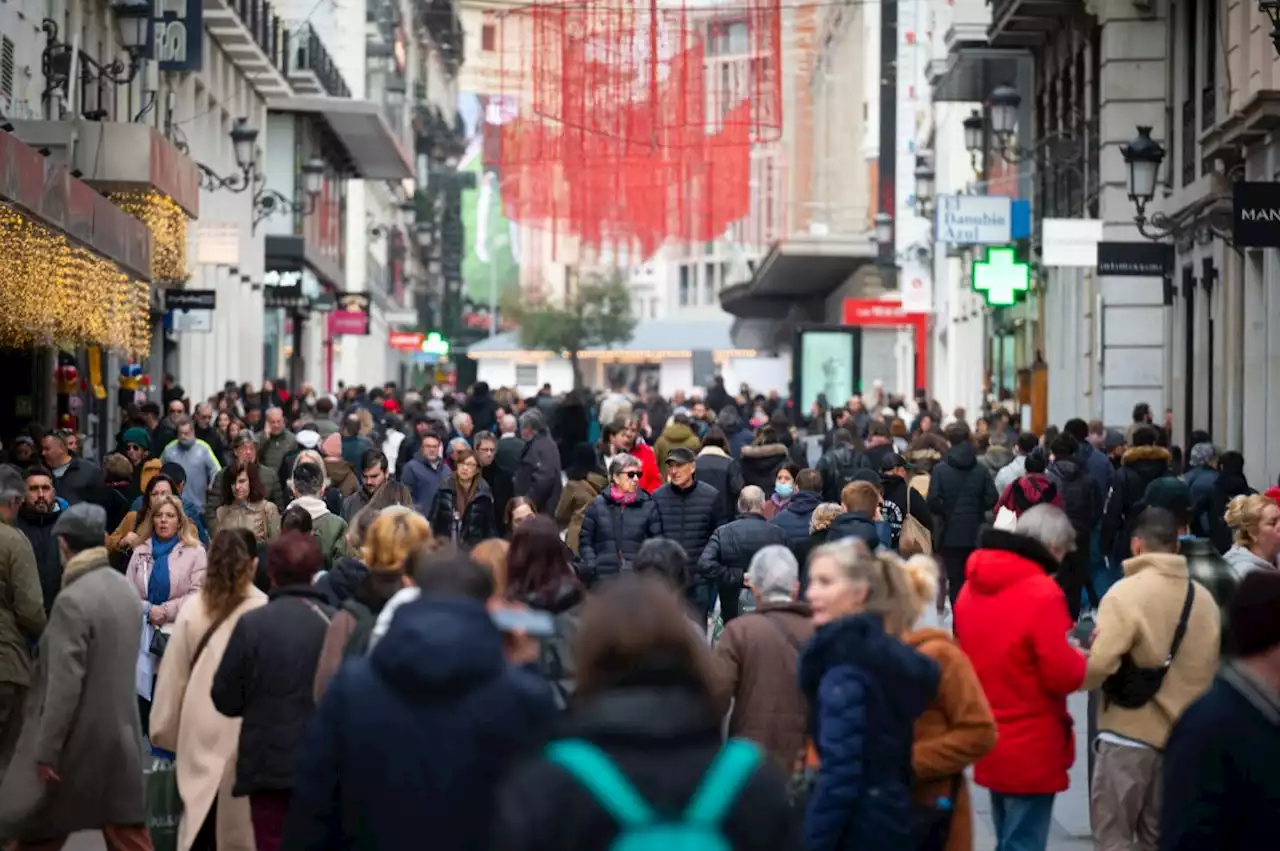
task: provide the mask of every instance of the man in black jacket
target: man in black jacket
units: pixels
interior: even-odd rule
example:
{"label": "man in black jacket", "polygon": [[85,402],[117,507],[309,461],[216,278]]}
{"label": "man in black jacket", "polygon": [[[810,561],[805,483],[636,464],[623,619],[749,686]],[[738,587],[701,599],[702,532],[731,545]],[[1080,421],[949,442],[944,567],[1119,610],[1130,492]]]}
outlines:
{"label": "man in black jacket", "polygon": [[1076,549],[1064,558],[1058,576],[1067,598],[1068,606],[1073,619],[1079,619],[1082,588],[1087,591],[1091,607],[1097,608],[1100,598],[1092,580],[1092,533],[1103,513],[1096,483],[1079,458],[1078,442],[1070,433],[1063,431],[1053,441],[1050,447],[1050,462],[1045,472],[1064,502],[1062,506],[1076,533]]}
{"label": "man in black jacket", "polygon": [[881,482],[884,506],[883,510],[884,518],[889,524],[893,550],[899,549],[903,524],[907,516],[914,516],[932,535],[933,527],[933,517],[925,497],[909,485],[907,479],[907,463],[901,455],[890,452],[881,461]]}
{"label": "man in black jacket", "polygon": [[857,470],[870,468],[867,457],[855,448],[855,442],[851,433],[843,428],[838,428],[832,434],[832,447],[820,459],[816,468],[822,478],[822,497],[824,502],[839,502],[844,487],[852,481]]}
{"label": "man in black jacket", "polygon": [[560,456],[558,448],[548,431],[542,414],[535,410],[528,410],[519,418],[522,435],[526,442],[514,483],[514,495],[527,497],[533,502],[539,513],[553,516],[560,500],[563,484],[561,476]]}
{"label": "man in black jacket", "polygon": [[934,548],[945,570],[944,581],[953,607],[965,579],[965,567],[969,555],[977,546],[978,533],[998,500],[993,481],[984,466],[978,464],[968,427],[957,422],[945,431],[951,447],[945,458],[933,468],[928,495],[928,505],[938,524],[934,537]]}
{"label": "man in black jacket", "polygon": [[[699,561],[714,531],[727,521],[727,512],[718,491],[710,485],[695,480],[696,457],[692,450],[684,447],[674,447],[667,453],[666,466],[668,482],[653,493],[658,533],[681,544],[691,559]],[[704,613],[708,613],[713,605],[712,585],[699,581],[689,589],[691,597]]]}
{"label": "man in black jacket", "polygon": [[717,583],[723,621],[727,623],[738,615],[743,579],[754,555],[765,546],[776,544],[786,546],[788,542],[786,531],[782,527],[769,523],[763,516],[765,497],[763,491],[755,486],[746,486],[741,492],[737,501],[738,518],[714,530],[698,562],[698,572],[704,581]]}

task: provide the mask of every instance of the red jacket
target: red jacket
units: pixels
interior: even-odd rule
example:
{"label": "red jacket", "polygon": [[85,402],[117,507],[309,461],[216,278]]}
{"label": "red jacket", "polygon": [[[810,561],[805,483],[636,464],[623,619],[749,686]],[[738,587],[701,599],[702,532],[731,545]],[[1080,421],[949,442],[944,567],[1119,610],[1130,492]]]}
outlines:
{"label": "red jacket", "polygon": [[1081,687],[1086,671],[1086,657],[1067,643],[1067,634],[1073,627],[1063,592],[1051,575],[1057,564],[1043,547],[1033,539],[989,528],[980,536],[980,548],[969,557],[964,585],[955,604],[954,619],[957,642],[971,660],[996,719],[998,734],[995,748],[975,764],[975,782],[997,793],[1024,795],[1058,793],[1069,788],[1068,771],[1075,758],[1073,722],[1067,708],[1067,696]]}
{"label": "red jacket", "polygon": [[[1032,473],[1024,475],[1008,485],[996,505],[996,512],[1003,506],[1019,516],[1029,508],[1046,502],[1063,509],[1063,498],[1051,480],[1044,473]],[[1051,492],[1051,497],[1047,500],[1044,496]],[[1020,505],[1025,507],[1020,510]]]}
{"label": "red jacket", "polygon": [[638,485],[647,492],[651,493],[661,487],[664,483],[662,475],[658,468],[656,456],[652,448],[638,439],[629,453],[641,462],[641,477]]}

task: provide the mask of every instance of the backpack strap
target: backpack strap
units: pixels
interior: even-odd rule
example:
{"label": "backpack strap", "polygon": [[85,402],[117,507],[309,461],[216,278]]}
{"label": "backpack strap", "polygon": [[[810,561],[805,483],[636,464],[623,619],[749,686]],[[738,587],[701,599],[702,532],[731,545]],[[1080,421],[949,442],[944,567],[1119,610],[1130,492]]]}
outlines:
{"label": "backpack strap", "polygon": [[1170,650],[1165,663],[1166,668],[1171,665],[1178,652],[1187,630],[1189,618],[1195,594],[1195,586],[1194,581],[1189,579],[1186,596],[1175,631]]}
{"label": "backpack strap", "polygon": [[762,752],[760,747],[754,743],[743,739],[730,739],[723,747],[700,783],[684,813],[684,821],[706,828],[717,827],[726,816],[742,790],[762,761]]}
{"label": "backpack strap", "polygon": [[585,788],[622,828],[632,829],[652,824],[658,820],[657,814],[607,755],[594,745],[582,739],[566,739],[553,742],[546,747],[544,753],[546,759],[566,771]]}

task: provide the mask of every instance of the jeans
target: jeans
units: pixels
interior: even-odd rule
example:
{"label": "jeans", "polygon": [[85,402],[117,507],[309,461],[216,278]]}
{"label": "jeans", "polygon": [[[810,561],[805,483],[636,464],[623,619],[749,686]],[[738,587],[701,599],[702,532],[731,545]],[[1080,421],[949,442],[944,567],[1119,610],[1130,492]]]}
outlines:
{"label": "jeans", "polygon": [[1030,795],[1012,795],[999,793],[991,791],[992,813],[997,839],[996,851],[1046,851],[1049,831],[1052,820],[1054,794]]}

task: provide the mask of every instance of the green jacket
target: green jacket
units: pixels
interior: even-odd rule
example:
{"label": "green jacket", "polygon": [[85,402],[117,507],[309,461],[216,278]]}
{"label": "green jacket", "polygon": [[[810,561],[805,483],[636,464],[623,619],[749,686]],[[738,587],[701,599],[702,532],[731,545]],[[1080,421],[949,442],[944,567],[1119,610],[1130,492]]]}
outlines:
{"label": "green jacket", "polygon": [[689,449],[696,454],[701,446],[701,441],[691,427],[683,424],[673,422],[667,426],[655,442],[654,447],[655,457],[660,473],[665,477],[666,473],[665,466],[667,455],[672,448],[681,447]]}
{"label": "green jacket", "polygon": [[329,569],[342,557],[348,554],[348,549],[346,535],[349,525],[340,517],[331,513],[326,513],[318,519],[313,519],[314,532],[319,540],[319,545],[325,561],[325,570]]}
{"label": "green jacket", "polygon": [[46,618],[40,581],[33,549],[25,535],[6,523],[0,523],[0,599],[3,603],[0,607],[0,682],[26,687],[30,684],[32,665],[32,648],[46,626]]}

